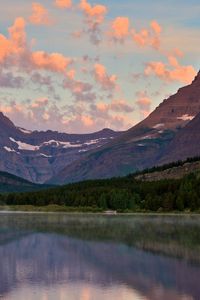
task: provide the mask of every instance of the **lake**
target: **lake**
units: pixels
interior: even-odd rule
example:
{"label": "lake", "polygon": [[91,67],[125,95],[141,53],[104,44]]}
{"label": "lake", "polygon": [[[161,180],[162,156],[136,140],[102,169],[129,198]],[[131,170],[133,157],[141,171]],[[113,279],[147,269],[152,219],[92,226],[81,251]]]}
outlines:
{"label": "lake", "polygon": [[11,300],[123,300],[185,300],[200,299],[200,217],[193,215],[174,216],[134,215],[122,215],[110,216],[85,214],[0,213],[0,299]]}

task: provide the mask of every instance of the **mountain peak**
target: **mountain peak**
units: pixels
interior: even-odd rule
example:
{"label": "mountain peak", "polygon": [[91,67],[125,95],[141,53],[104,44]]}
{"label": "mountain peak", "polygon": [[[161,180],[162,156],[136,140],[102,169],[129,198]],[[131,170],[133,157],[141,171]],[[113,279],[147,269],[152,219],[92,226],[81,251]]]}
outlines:
{"label": "mountain peak", "polygon": [[9,121],[11,120],[7,117],[1,112],[0,113],[0,120],[1,128],[3,126],[15,128],[15,126],[12,121]]}

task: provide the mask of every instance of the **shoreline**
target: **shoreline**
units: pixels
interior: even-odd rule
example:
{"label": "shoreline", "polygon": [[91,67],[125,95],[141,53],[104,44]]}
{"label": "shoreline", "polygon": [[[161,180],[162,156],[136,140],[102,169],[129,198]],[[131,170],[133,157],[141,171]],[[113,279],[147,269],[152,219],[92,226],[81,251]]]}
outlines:
{"label": "shoreline", "polygon": [[54,205],[44,206],[18,205],[17,206],[13,205],[14,206],[0,206],[0,214],[4,214],[3,213],[7,214],[12,213],[21,214],[25,213],[29,214],[33,213],[38,214],[79,214],[83,215],[86,214],[96,215],[112,216],[141,216],[191,216],[189,215],[196,216],[200,216],[200,212],[196,212],[184,211],[183,212],[179,211],[164,212],[142,211],[130,212],[132,211],[125,212],[107,211],[99,209],[87,207],[75,208],[77,207],[70,207],[60,206]]}

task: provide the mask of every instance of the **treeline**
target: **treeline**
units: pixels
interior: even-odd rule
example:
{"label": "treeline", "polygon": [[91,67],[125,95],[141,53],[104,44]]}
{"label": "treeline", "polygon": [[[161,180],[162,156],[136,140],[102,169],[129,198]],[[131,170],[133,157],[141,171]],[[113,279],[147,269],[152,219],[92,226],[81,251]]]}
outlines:
{"label": "treeline", "polygon": [[172,168],[182,166],[186,163],[191,163],[195,162],[200,161],[200,156],[196,156],[196,157],[187,158],[186,160],[179,160],[175,162],[173,162],[159,166],[155,166],[151,168],[143,169],[145,170],[135,172],[134,174],[130,174],[129,176],[134,177],[138,175],[142,175],[148,173],[158,172],[166,170]]}
{"label": "treeline", "polygon": [[85,207],[100,208],[103,210],[111,209],[111,210],[136,212],[141,211],[158,211],[162,212],[191,210],[189,211],[196,211],[200,210],[200,177],[198,173],[196,173],[179,180],[165,180],[154,182],[145,182],[137,181],[130,176],[125,177],[102,180],[87,181],[35,192],[27,193],[20,193],[0,194],[0,203],[3,205],[26,205],[43,206],[55,204],[70,207]]}

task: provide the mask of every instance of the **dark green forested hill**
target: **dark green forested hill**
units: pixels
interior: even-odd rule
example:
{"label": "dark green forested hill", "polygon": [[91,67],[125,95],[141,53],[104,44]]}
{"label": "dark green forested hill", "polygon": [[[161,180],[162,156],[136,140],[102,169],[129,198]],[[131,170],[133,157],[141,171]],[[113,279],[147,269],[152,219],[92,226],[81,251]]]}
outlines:
{"label": "dark green forested hill", "polygon": [[[26,205],[43,206],[53,204],[79,208],[88,207],[95,209],[105,210],[108,209],[122,211],[184,211],[182,210],[196,211],[200,210],[200,175],[199,171],[195,170],[196,171],[179,179],[164,179],[156,181],[147,181],[137,180],[133,174],[126,177],[101,180],[88,181],[66,185],[61,187],[56,187],[33,192],[2,194],[1,197],[1,203],[8,205]],[[161,172],[167,168],[181,165],[185,165],[182,161],[177,163],[153,169],[148,171],[149,173],[154,172],[159,170]],[[186,163],[192,163],[199,159],[192,159],[192,161]]]}
{"label": "dark green forested hill", "polygon": [[6,172],[1,172],[0,170],[0,193],[17,192],[25,192],[42,189],[49,187],[46,184],[46,186],[35,184],[24,179],[8,173]]}

